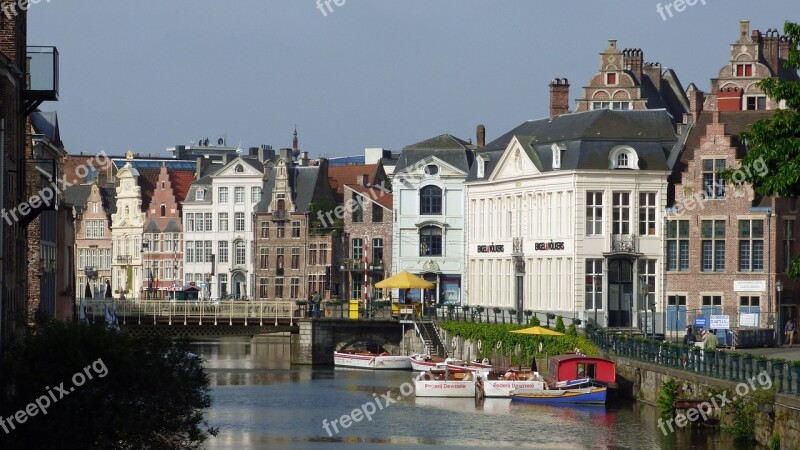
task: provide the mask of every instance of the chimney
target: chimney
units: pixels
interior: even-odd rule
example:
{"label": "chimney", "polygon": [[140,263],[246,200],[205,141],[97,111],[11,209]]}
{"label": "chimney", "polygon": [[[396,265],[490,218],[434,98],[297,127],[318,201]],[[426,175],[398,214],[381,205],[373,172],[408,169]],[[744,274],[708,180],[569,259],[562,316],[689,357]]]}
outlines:
{"label": "chimney", "polygon": [[203,157],[199,156],[196,159],[196,169],[195,180],[199,180],[201,178]]}
{"label": "chimney", "polygon": [[223,166],[227,164],[228,162],[228,154],[226,153],[224,153],[220,156],[222,156],[222,164]]}
{"label": "chimney", "polygon": [[485,147],[485,127],[482,123],[477,126],[476,134],[476,138],[477,148],[481,149]]}
{"label": "chimney", "polygon": [[175,151],[174,156],[177,159],[184,159],[185,157],[185,146],[183,145],[179,145],[175,147]]}
{"label": "chimney", "polygon": [[550,84],[550,117],[552,118],[558,115],[563,114],[568,112],[569,104],[569,84],[567,78],[554,78]]}
{"label": "chimney", "polygon": [[259,147],[249,147],[248,150],[248,156],[255,156],[259,157],[260,160],[261,156]]}
{"label": "chimney", "polygon": [[791,44],[789,36],[781,36],[779,40],[779,58],[784,61],[788,60],[789,56],[790,44]]}
{"label": "chimney", "polygon": [[696,88],[695,84],[691,82],[686,92],[689,102],[690,108],[689,108],[693,118],[696,121],[699,115],[703,111],[704,101],[704,93]]}
{"label": "chimney", "polygon": [[662,68],[659,62],[649,62],[644,65],[643,73],[650,79],[652,84],[653,84],[657,91],[661,92]]}
{"label": "chimney", "polygon": [[369,176],[366,174],[358,174],[357,177],[356,184],[363,187],[368,187],[369,183]]}
{"label": "chimney", "polygon": [[287,165],[292,165],[293,161],[293,159],[292,154],[293,150],[288,148],[281,148],[279,154],[280,158],[284,160],[285,161]]}
{"label": "chimney", "polygon": [[643,53],[641,49],[635,48],[637,49],[627,49],[623,50],[624,66],[625,69],[633,73],[637,81],[641,83],[642,79],[643,57]]}
{"label": "chimney", "polygon": [[306,151],[300,153],[300,165],[303,166],[308,166],[309,164],[308,152]]}
{"label": "chimney", "polygon": [[765,34],[760,48],[762,54],[765,61],[772,72],[772,74],[776,75],[780,73],[779,49],[780,43],[779,44],[780,36],[778,30],[774,29],[768,29]]}
{"label": "chimney", "polygon": [[749,26],[750,22],[747,20],[741,20],[740,23],[740,35],[738,43],[749,43]]}

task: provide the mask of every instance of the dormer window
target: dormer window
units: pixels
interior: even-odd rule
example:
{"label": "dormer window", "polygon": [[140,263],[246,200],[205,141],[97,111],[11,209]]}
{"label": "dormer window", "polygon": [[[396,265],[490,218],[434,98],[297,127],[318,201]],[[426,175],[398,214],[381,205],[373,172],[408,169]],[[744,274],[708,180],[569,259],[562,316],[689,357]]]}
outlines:
{"label": "dormer window", "polygon": [[609,155],[609,169],[639,169],[638,155],[634,149],[628,146],[619,146],[614,148],[613,148]]}
{"label": "dormer window", "polygon": [[553,143],[551,147],[552,155],[552,169],[556,170],[561,168],[562,162],[566,152],[566,146],[562,144],[557,144]]}
{"label": "dormer window", "polygon": [[613,72],[609,72],[611,73],[606,73],[606,85],[616,85],[617,83],[617,73]]}
{"label": "dormer window", "polygon": [[238,173],[243,173],[244,171],[243,165],[239,164],[235,167],[235,172]]}
{"label": "dormer window", "polygon": [[202,201],[204,198],[204,189],[201,188],[196,190],[195,200],[198,201]]}
{"label": "dormer window", "polygon": [[477,177],[480,178],[484,178],[485,174],[485,161],[483,157],[479,156],[477,159],[478,164],[477,169]]}

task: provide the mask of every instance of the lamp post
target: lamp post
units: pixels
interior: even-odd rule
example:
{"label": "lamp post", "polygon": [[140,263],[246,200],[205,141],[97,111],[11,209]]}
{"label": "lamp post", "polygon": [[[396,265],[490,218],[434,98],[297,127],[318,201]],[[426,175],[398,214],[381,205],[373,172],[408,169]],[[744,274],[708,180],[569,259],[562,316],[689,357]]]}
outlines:
{"label": "lamp post", "polygon": [[145,294],[145,299],[149,299],[150,289],[150,278],[151,276],[150,269],[147,265],[144,260],[145,253],[145,249],[149,249],[149,240],[145,237],[142,241],[142,246],[140,252],[141,257],[140,261],[142,264],[142,275],[144,276],[145,271],[147,271],[148,288]]}
{"label": "lamp post", "polygon": [[[779,278],[775,284],[778,295],[778,301],[777,310],[780,311],[781,299],[781,295],[783,286],[782,282]],[[775,341],[779,340],[778,339],[778,335],[777,328],[774,321],[773,322],[773,328],[775,336],[774,337]]]}
{"label": "lamp post", "polygon": [[648,335],[648,329],[649,325],[648,318],[648,311],[650,304],[649,300],[650,286],[647,284],[643,284],[643,291],[645,307],[645,327],[644,325],[645,339]]}
{"label": "lamp post", "polygon": [[594,274],[593,277],[593,300],[594,314],[594,318],[595,326],[599,326],[597,320],[597,287],[598,281],[600,278],[598,274]]}

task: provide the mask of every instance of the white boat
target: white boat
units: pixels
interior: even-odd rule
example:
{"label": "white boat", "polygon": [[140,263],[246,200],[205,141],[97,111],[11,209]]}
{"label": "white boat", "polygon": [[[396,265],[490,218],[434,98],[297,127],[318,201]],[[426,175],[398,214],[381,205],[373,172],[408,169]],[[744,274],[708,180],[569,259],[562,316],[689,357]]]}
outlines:
{"label": "white boat", "polygon": [[406,370],[411,368],[411,364],[408,356],[392,355],[387,352],[381,346],[374,344],[361,342],[357,342],[346,346],[339,351],[334,351],[334,365],[338,367],[345,367],[375,370]]}
{"label": "white boat", "polygon": [[439,357],[422,354],[413,354],[408,357],[410,362],[411,367],[413,371],[426,371],[435,367],[445,364],[445,359]]}
{"label": "white boat", "polygon": [[446,368],[442,369],[433,369],[419,373],[414,381],[415,389],[415,395],[418,397],[474,397],[476,386],[476,375],[470,371],[451,371]]}
{"label": "white boat", "polygon": [[468,361],[449,358],[444,361],[449,369],[455,371],[464,370],[468,370],[476,373],[480,371],[493,369],[489,360],[485,358],[481,361],[475,360],[467,362]]}
{"label": "white boat", "polygon": [[479,390],[482,389],[484,398],[510,398],[511,391],[518,389],[545,389],[544,380],[539,376],[538,372],[533,372],[526,370],[510,370],[503,373],[487,370],[479,372],[480,379],[478,385]]}

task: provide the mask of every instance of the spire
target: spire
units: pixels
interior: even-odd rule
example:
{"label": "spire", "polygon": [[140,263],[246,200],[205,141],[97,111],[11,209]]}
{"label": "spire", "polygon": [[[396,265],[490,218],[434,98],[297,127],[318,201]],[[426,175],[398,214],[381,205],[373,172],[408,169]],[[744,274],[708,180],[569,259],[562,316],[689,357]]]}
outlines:
{"label": "spire", "polygon": [[296,124],[294,128],[293,139],[293,145],[292,149],[293,149],[292,153],[295,158],[299,155],[300,151],[299,150],[299,142]]}

